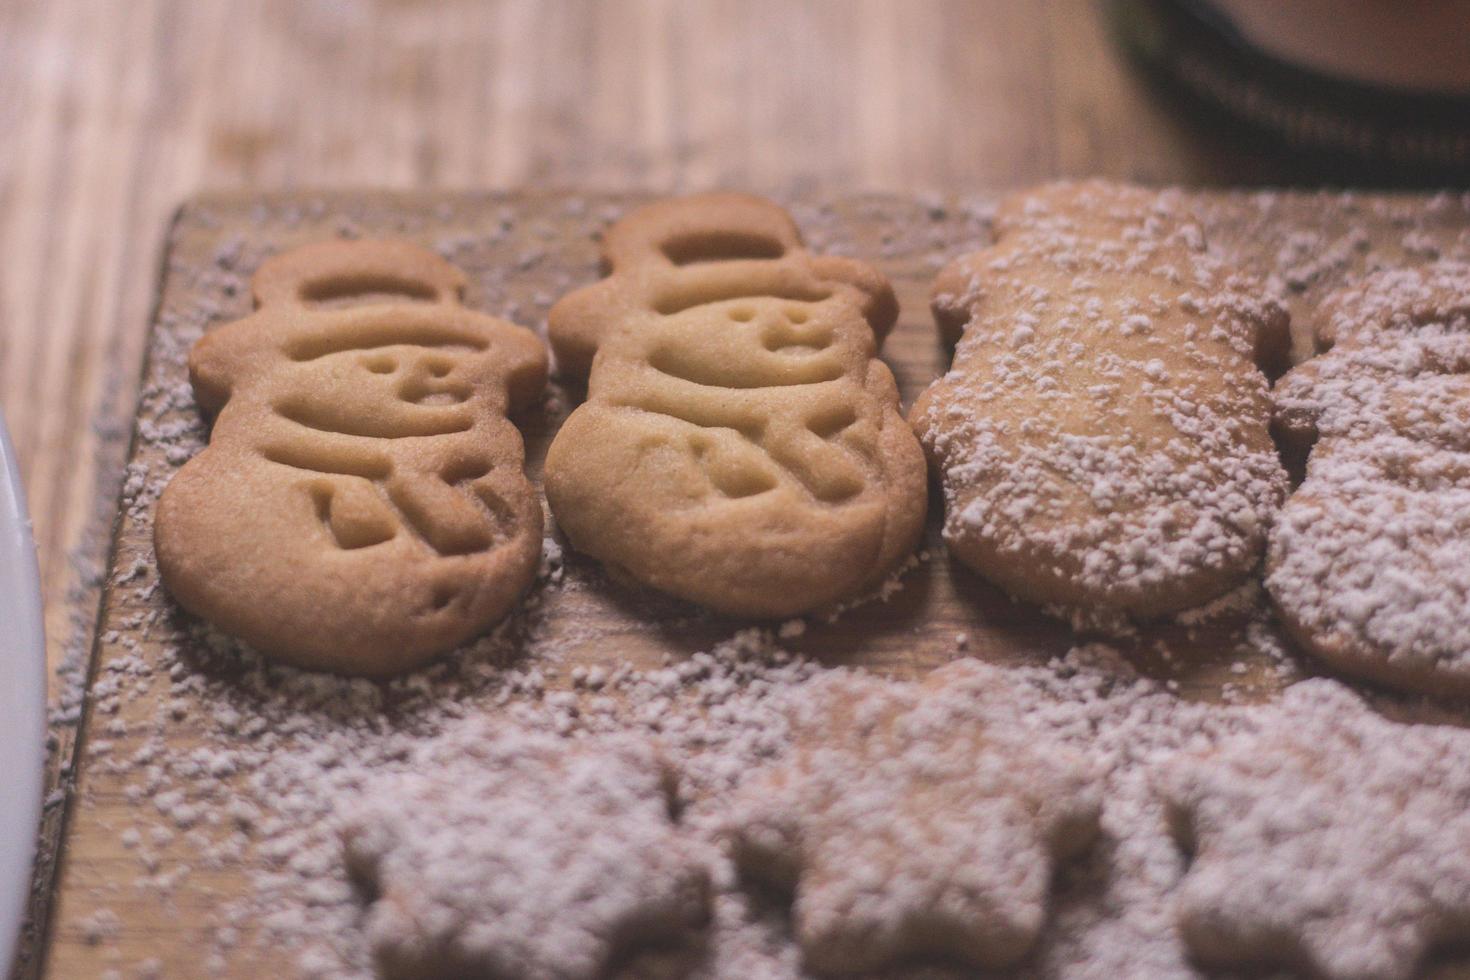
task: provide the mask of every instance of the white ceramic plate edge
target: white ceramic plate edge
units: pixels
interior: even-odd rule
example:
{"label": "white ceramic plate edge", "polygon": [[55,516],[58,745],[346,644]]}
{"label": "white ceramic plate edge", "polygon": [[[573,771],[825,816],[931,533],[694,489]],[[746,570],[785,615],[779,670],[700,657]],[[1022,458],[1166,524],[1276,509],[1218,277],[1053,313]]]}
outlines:
{"label": "white ceramic plate edge", "polygon": [[27,903],[41,807],[44,762],[45,650],[36,554],[15,456],[3,421],[0,417],[0,976],[8,975]]}

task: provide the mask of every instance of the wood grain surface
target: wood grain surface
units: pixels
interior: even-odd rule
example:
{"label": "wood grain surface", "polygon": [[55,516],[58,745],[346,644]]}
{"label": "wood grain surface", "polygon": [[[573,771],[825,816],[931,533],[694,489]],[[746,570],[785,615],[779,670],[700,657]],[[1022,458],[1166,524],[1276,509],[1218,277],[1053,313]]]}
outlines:
{"label": "wood grain surface", "polygon": [[[468,304],[543,329],[548,306],[557,296],[595,277],[595,231],[638,198],[625,195],[533,193],[410,196],[350,194],[211,197],[185,208],[173,229],[151,345],[130,479],[99,625],[95,673],[109,688],[84,722],[78,787],[67,827],[58,902],[51,925],[46,976],[70,978],[153,970],[157,977],[191,976],[209,950],[208,974],[242,978],[295,973],[292,951],[249,940],[259,923],[230,917],[229,909],[273,858],[251,849],[215,855],[211,843],[234,833],[228,820],[179,832],[150,806],[150,767],[130,763],[160,746],[177,759],[233,736],[217,731],[220,689],[231,677],[191,655],[188,626],[158,583],[151,543],[154,493],[185,458],[161,432],[202,432],[182,360],[194,336],[249,311],[246,276],[266,253],[334,235],[404,236],[440,250],[468,272]],[[1421,262],[1432,255],[1470,256],[1470,200],[1229,193],[1194,197],[1213,243],[1246,270],[1274,279],[1294,308],[1299,350],[1318,298],[1373,264]],[[828,663],[858,664],[895,676],[916,676],[953,657],[962,633],[968,654],[999,662],[1038,662],[1067,650],[1078,641],[1067,627],[1009,599],[944,555],[936,501],[921,558],[889,598],[860,605],[829,621],[819,617],[784,645]],[[986,241],[988,200],[880,195],[815,198],[801,194],[787,201],[817,248],[873,259],[894,283],[903,313],[884,350],[907,402],[947,364],[925,304],[931,278],[946,257]],[[652,667],[702,651],[743,625],[614,583],[590,561],[568,553],[560,583],[538,590],[533,622],[515,648],[516,659],[556,658],[548,684],[563,687],[574,665]],[[1310,667],[1291,661],[1284,669],[1249,638],[1259,605],[1210,618],[1197,625],[1150,628],[1117,646],[1137,667],[1195,698],[1216,699],[1227,685],[1244,698],[1267,694]],[[548,441],[578,393],[555,384],[546,405],[517,419],[526,437],[528,472],[537,483]],[[217,811],[249,785],[247,775],[185,769],[167,783],[170,793]],[[211,938],[224,922],[247,938],[223,953]],[[491,711],[483,691],[465,690],[461,703]]]}
{"label": "wood grain surface", "polygon": [[[1097,173],[1152,182],[1251,183],[1280,178],[1275,163],[1182,124],[1128,72],[1111,45],[1099,7],[1090,0],[878,0],[677,2],[673,0],[533,0],[375,3],[364,0],[135,0],[8,0],[0,6],[0,406],[17,445],[40,549],[56,713],[51,740],[50,795],[32,928],[44,920],[54,839],[65,803],[99,578],[130,421],[164,229],[184,197],[207,188],[572,186],[666,191],[719,185],[812,194],[865,188],[954,193],[1021,184],[1055,175]],[[16,973],[33,973],[38,960],[26,952]]]}

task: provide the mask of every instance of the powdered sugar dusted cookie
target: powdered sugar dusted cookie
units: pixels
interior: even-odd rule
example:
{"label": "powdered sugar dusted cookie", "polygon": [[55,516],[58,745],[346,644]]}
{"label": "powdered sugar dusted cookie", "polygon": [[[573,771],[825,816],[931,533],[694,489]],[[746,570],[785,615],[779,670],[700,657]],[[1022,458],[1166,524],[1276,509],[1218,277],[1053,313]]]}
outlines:
{"label": "powdered sugar dusted cookie", "polygon": [[1235,735],[1209,754],[1181,756],[1166,766],[1158,780],[1177,836],[1195,856],[1178,894],[1180,928],[1194,955],[1212,963],[1274,962],[1301,965],[1333,980],[1388,980],[1410,976],[1428,947],[1470,935],[1470,732],[1457,728],[1389,723],[1335,682],[1314,679],[1292,687],[1255,732]]}
{"label": "powdered sugar dusted cookie", "polygon": [[730,822],[736,857],[744,872],[794,888],[794,926],[808,966],[819,971],[843,973],[875,969],[908,954],[944,954],[984,966],[1006,966],[1024,955],[1042,928],[1054,862],[1083,851],[1096,834],[1100,797],[1082,760],[1031,727],[1006,697],[1005,671],[967,659],[941,669],[919,684],[896,683],[848,673],[820,677],[796,702],[792,720],[796,745],[792,755],[741,786]]}
{"label": "powdered sugar dusted cookie", "polygon": [[1470,266],[1462,262],[1440,261],[1425,266],[1393,267],[1377,270],[1351,285],[1342,287],[1325,298],[1312,323],[1314,346],[1319,351],[1330,349],[1340,340],[1382,331],[1387,326],[1403,328],[1470,317]]}
{"label": "powdered sugar dusted cookie", "polygon": [[574,546],[639,582],[727,613],[767,617],[785,616],[822,607],[877,582],[915,547],[927,507],[923,453],[899,413],[895,378],[875,354],[898,309],[890,286],[874,268],[854,260],[809,255],[789,215],[768,201],[739,194],[711,194],[652,203],[613,225],[603,243],[608,278],[563,298],[550,313],[550,338],[563,372],[588,378],[587,399],[562,426],[548,452],[545,480],[550,509]]}
{"label": "powdered sugar dusted cookie", "polygon": [[704,924],[710,907],[707,867],[671,820],[673,779],[646,740],[614,736],[592,744],[574,745],[552,737],[472,723],[451,742],[457,753],[425,751],[412,772],[379,780],[345,819],[344,842],[349,868],[374,896],[365,927],[381,973],[392,978],[484,976],[552,980],[599,976],[618,952],[650,940],[668,938]]}
{"label": "powdered sugar dusted cookie", "polygon": [[997,214],[995,246],[961,258],[942,271],[934,287],[933,312],[945,337],[958,341],[952,369],[919,397],[911,420],[943,480],[946,505],[945,538],[953,554],[1012,594],[1093,621],[1152,617],[1200,604],[1230,589],[1253,570],[1288,483],[1269,434],[1270,406],[1267,382],[1257,365],[1281,365],[1287,348],[1287,314],[1255,285],[1211,257],[1179,194],[1094,182],[1051,186],[1007,200]]}
{"label": "powdered sugar dusted cookie", "polygon": [[509,611],[534,578],[542,541],[542,510],[524,474],[522,437],[506,415],[531,403],[545,386],[546,350],[531,331],[462,306],[463,274],[436,254],[403,241],[328,241],[270,258],[252,278],[256,312],[204,336],[190,354],[190,378],[201,408],[215,416],[209,445],[173,478],[158,503],[154,543],[163,579],[180,604],[271,656],[302,667],[382,676],[409,669],[480,634]]}
{"label": "powdered sugar dusted cookie", "polygon": [[1305,649],[1340,669],[1404,689],[1470,695],[1470,266],[1444,263],[1432,267],[1381,272],[1327,300],[1317,329],[1319,344],[1332,349],[1282,377],[1275,392],[1278,430],[1294,448],[1312,446],[1305,481],[1286,504],[1271,540],[1265,583],[1290,633]]}

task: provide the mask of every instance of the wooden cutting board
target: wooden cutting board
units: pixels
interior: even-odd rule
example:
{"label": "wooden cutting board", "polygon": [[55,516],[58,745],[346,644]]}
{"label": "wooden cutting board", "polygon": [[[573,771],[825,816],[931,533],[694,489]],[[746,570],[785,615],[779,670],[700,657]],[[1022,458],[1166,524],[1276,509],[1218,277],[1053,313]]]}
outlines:
{"label": "wooden cutting board", "polygon": [[[268,253],[335,235],[402,236],[433,247],[469,273],[468,305],[544,330],[546,312],[556,297],[596,277],[596,232],[639,199],[630,195],[539,193],[398,195],[350,193],[204,197],[181,208],[171,230],[152,330],[129,479],[117,527],[92,668],[93,701],[83,725],[78,790],[70,800],[59,888],[47,940],[47,975],[58,978],[155,975],[164,977],[293,975],[290,956],[241,941],[221,964],[199,959],[225,905],[246,890],[267,859],[249,854],[196,861],[201,836],[228,832],[204,815],[195,831],[153,841],[146,836],[155,822],[146,759],[161,753],[182,754],[201,744],[213,720],[207,694],[163,670],[163,647],[181,637],[180,617],[157,582],[151,544],[152,498],[139,488],[164,478],[183,462],[160,435],[174,427],[204,431],[187,389],[182,359],[195,335],[249,312],[247,276]],[[1299,356],[1311,310],[1325,292],[1375,265],[1470,256],[1470,197],[1214,192],[1194,198],[1213,244],[1267,281],[1292,307]],[[828,662],[861,665],[895,675],[916,675],[964,651],[995,661],[1044,661],[1079,642],[1067,627],[1011,600],[947,559],[938,537],[939,500],[935,495],[925,549],[883,598],[875,598],[828,620],[818,617],[782,645]],[[842,252],[874,261],[894,281],[903,314],[885,350],[907,403],[948,364],[926,309],[929,282],[944,260],[987,241],[989,202],[857,196],[788,203],[816,251]],[[564,656],[549,685],[566,684],[566,668],[577,664],[654,666],[707,648],[742,625],[610,582],[593,564],[568,553],[559,587],[541,592],[537,644],[554,644]],[[1310,666],[1266,657],[1246,638],[1258,604],[1192,625],[1150,628],[1121,646],[1142,671],[1175,682],[1185,695],[1215,700],[1228,684],[1243,697],[1263,697]],[[537,480],[548,441],[578,394],[554,384],[546,405],[516,420],[526,436],[529,473]],[[199,772],[201,793],[217,800],[229,798],[232,776]]]}

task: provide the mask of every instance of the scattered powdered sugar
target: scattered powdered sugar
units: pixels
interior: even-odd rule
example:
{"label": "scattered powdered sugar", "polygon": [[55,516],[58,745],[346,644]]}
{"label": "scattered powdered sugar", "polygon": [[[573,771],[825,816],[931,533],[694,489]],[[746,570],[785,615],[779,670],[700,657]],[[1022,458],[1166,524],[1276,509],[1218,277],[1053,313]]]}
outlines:
{"label": "scattered powdered sugar", "polygon": [[115,937],[120,929],[120,920],[116,912],[108,908],[96,909],[82,921],[83,939],[90,944],[96,944]]}
{"label": "scattered powdered sugar", "polygon": [[[591,668],[559,674],[553,662],[505,660],[536,624],[520,622],[424,673],[382,686],[270,667],[207,630],[190,633],[189,652],[163,659],[157,676],[140,661],[117,660],[99,685],[97,712],[108,718],[131,687],[153,676],[198,705],[199,747],[182,752],[164,747],[169,718],[139,724],[142,747],[125,759],[100,750],[97,764],[122,767],[137,790],[137,890],[163,897],[196,868],[253,866],[250,893],[221,904],[205,965],[220,968],[237,948],[282,950],[306,977],[363,978],[371,975],[374,914],[349,879],[338,830],[355,813],[392,811],[391,824],[406,842],[398,867],[448,863],[460,855],[467,871],[505,857],[504,844],[539,915],[561,898],[566,927],[593,920],[605,892],[559,893],[568,853],[582,870],[597,866],[597,842],[581,853],[590,817],[611,800],[629,800],[620,830],[601,825],[594,839],[651,841],[671,832],[669,808],[653,805],[647,769],[618,762],[607,770],[628,776],[627,796],[599,781],[548,786],[526,773],[545,753],[631,751],[633,760],[657,756],[678,775],[676,833],[713,882],[712,923],[679,942],[620,963],[624,977],[780,978],[805,976],[786,902],[748,889],[721,848],[736,798],[752,772],[780,764],[795,743],[791,719],[817,719],[833,688],[844,683],[881,684],[859,670],[825,667],[781,651],[768,630],[747,630],[687,660],[653,670]],[[1110,648],[1094,644],[1041,667],[971,667],[978,682],[934,705],[932,717],[1010,717],[1045,750],[1085,760],[1103,802],[1097,839],[1082,856],[1062,864],[1036,948],[1020,965],[1021,975],[1043,977],[1194,976],[1174,924],[1173,897],[1186,867],[1151,784],[1159,767],[1182,751],[1203,752],[1231,732],[1252,731],[1275,707],[1226,707],[1186,700],[1139,676]],[[895,758],[896,772],[923,772],[945,759],[943,733],[933,731],[935,747]],[[507,836],[505,819],[529,819],[537,801],[510,788],[523,779],[522,792],[544,797],[538,831]],[[499,952],[552,962],[561,952],[532,939]],[[497,726],[515,726],[498,750],[482,719],[489,710]],[[509,816],[476,801],[492,789],[508,795]],[[422,793],[446,792],[451,784],[464,792],[435,810]],[[937,871],[923,862],[900,862],[902,873],[922,878]],[[453,887],[434,873],[408,879],[424,887]],[[486,923],[485,943],[503,936]]]}
{"label": "scattered powdered sugar", "polygon": [[[432,670],[383,687],[271,667],[202,628],[191,636],[195,652],[159,665],[170,687],[204,705],[200,748],[182,753],[164,748],[165,720],[129,759],[99,753],[99,764],[124,768],[137,789],[140,875],[133,887],[162,898],[197,868],[251,866],[251,892],[222,904],[211,927],[209,963],[218,968],[240,947],[284,951],[306,977],[359,978],[371,975],[374,916],[350,881],[338,833],[343,820],[365,807],[397,810],[392,825],[412,843],[399,858],[425,853],[483,868],[476,852],[502,843],[515,849],[523,888],[546,904],[566,882],[558,856],[575,852],[609,787],[564,785],[546,793],[541,832],[505,836],[500,815],[475,804],[479,787],[509,787],[554,742],[595,751],[641,737],[678,776],[678,834],[703,863],[714,886],[712,923],[669,951],[655,951],[627,962],[622,976],[795,977],[804,975],[786,904],[747,890],[720,848],[737,792],[752,772],[780,762],[793,746],[791,718],[813,717],[839,677],[857,682],[863,671],[823,667],[779,650],[768,631],[748,630],[681,663],[654,670],[585,671],[558,681],[549,665],[503,666],[511,634],[501,633]],[[981,681],[941,703],[956,721],[971,704],[980,718],[1002,711],[1070,756],[1087,759],[1103,799],[1101,833],[1091,849],[1057,876],[1051,914],[1022,972],[1035,976],[1190,976],[1193,972],[1175,934],[1169,897],[1185,868],[1149,787],[1149,771],[1179,750],[1206,747],[1220,734],[1251,724],[1256,710],[1189,702],[1142,678],[1108,648],[1093,645],[1045,666],[1014,669],[973,667]],[[116,710],[120,693],[151,673],[139,661],[109,672],[96,707],[104,717]],[[631,838],[649,840],[669,831],[667,809],[634,806],[625,814]],[[496,752],[475,705],[492,706],[497,725],[516,726],[506,745],[535,748],[527,756]],[[565,896],[565,924],[590,921],[600,892]],[[412,785],[445,787],[461,783],[465,794],[432,811]],[[919,747],[893,765],[921,770],[943,761],[944,740],[936,737],[933,757]],[[534,943],[501,954],[554,959],[557,951]],[[527,819],[534,802],[507,789],[512,809]],[[934,873],[927,864],[903,864],[906,875]]]}

